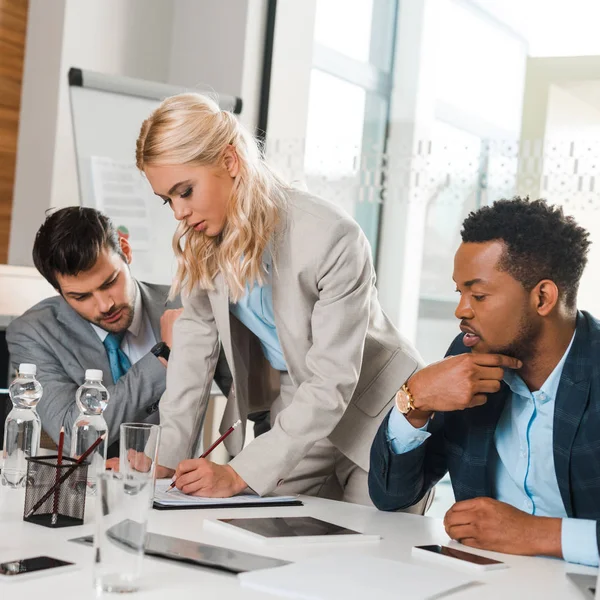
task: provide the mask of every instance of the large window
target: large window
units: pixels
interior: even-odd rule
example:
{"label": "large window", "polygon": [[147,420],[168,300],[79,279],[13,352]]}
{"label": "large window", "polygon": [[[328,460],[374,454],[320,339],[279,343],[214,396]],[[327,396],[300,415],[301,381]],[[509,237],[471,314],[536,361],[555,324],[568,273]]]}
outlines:
{"label": "large window", "polygon": [[309,105],[304,164],[307,186],[314,192],[341,205],[357,220],[365,232],[375,253],[377,247],[382,190],[385,183],[382,167],[385,146],[392,78],[392,64],[397,4],[396,0],[317,0],[313,67],[311,71]]}
{"label": "large window", "polygon": [[439,360],[458,331],[454,310],[458,300],[452,278],[454,254],[460,243],[461,224],[469,212],[502,197],[511,197],[516,191],[518,138],[520,131],[526,54],[523,40],[471,5],[453,0],[440,0],[435,12],[430,15],[431,36],[424,51],[431,59],[432,70],[431,79],[433,118],[428,137],[421,145],[428,149],[422,179],[426,184],[421,199],[425,203],[421,268],[420,272],[416,345],[427,363]]}

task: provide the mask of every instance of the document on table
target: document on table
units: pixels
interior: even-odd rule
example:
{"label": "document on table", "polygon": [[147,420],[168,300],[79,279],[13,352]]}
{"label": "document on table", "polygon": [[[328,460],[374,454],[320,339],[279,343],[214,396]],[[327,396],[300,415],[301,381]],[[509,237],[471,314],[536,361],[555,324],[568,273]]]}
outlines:
{"label": "document on table", "polygon": [[268,496],[262,497],[256,494],[241,494],[228,498],[211,498],[187,495],[183,493],[175,488],[167,493],[167,490],[171,483],[171,479],[160,479],[156,481],[154,500],[154,505],[161,507],[183,508],[184,507],[204,507],[208,508],[216,506],[245,506],[249,505],[254,506],[258,505],[287,504],[296,505],[301,503],[298,500],[297,496]]}
{"label": "document on table", "polygon": [[409,563],[401,562],[364,555],[358,556],[345,554],[344,556],[334,555],[305,559],[286,566],[239,574],[240,585],[265,593],[298,600],[362,600],[373,597],[384,598],[402,598],[402,600],[421,600],[434,597],[439,598],[448,593],[468,586],[475,581],[473,577],[437,568],[428,568]]}

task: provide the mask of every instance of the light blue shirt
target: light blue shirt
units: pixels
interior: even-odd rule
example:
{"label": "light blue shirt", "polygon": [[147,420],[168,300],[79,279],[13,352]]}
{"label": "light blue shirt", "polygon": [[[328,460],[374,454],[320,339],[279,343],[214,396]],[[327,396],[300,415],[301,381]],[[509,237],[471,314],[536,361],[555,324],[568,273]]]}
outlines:
{"label": "light blue shirt", "polygon": [[253,333],[258,337],[264,354],[273,368],[280,371],[287,371],[287,367],[278,336],[275,323],[273,307],[271,277],[271,256],[266,252],[263,261],[267,276],[267,283],[262,286],[255,284],[250,290],[250,285],[246,284],[246,294],[236,303],[230,303],[230,312],[235,316]]}
{"label": "light blue shirt", "polygon": [[[495,431],[495,450],[493,459],[494,479],[494,497],[532,515],[562,518],[561,541],[565,561],[597,566],[599,562],[595,520],[567,518],[557,481],[553,457],[553,425],[555,401],[565,361],[573,342],[574,336],[561,360],[539,390],[532,393],[516,372],[506,369],[504,379],[512,393],[507,400]],[[421,429],[414,428],[398,410],[391,410],[387,434],[391,449],[396,454],[406,453],[422,444],[431,434],[427,432],[427,424]]]}

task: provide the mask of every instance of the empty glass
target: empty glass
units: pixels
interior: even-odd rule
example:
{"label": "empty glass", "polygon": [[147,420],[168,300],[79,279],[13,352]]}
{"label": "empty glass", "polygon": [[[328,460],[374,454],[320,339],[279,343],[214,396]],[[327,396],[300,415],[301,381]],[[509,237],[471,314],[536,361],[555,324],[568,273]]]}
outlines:
{"label": "empty glass", "polygon": [[153,490],[153,481],[149,478],[132,477],[126,474],[110,472],[98,474],[97,484],[94,547],[94,585],[98,594],[105,592],[125,593],[137,591],[139,588],[146,535],[147,522]]}
{"label": "empty glass", "polygon": [[160,437],[160,425],[141,423],[125,423],[120,426],[120,452],[119,469],[121,473],[143,478],[155,479],[156,467]]}

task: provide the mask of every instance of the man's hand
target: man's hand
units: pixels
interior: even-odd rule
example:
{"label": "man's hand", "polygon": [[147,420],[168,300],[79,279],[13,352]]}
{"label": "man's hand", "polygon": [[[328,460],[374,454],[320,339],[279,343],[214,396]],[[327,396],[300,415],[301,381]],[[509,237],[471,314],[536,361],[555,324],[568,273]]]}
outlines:
{"label": "man's hand", "polygon": [[[137,452],[132,449],[128,449],[128,461],[133,469],[142,472],[147,472],[150,470],[152,463],[151,459],[142,452]],[[169,478],[174,474],[174,470],[158,465],[156,467],[156,477],[160,479],[165,478]],[[120,461],[119,457],[115,457],[106,460],[106,469],[119,472],[120,466]]]}
{"label": "man's hand", "polygon": [[119,468],[120,466],[118,457],[114,457],[106,460],[106,464],[105,466],[106,470],[112,470],[116,472],[119,472]]}
{"label": "man's hand", "polygon": [[445,515],[444,524],[447,534],[464,545],[491,551],[530,556],[541,555],[562,558],[561,537],[561,519],[533,516],[505,503],[489,498],[478,498],[455,503]]}
{"label": "man's hand", "polygon": [[178,465],[175,474],[176,487],[183,492],[191,495],[211,497],[230,497],[244,490],[248,486],[230,465],[220,465],[205,459],[199,458],[184,460]]}
{"label": "man's hand", "polygon": [[417,372],[408,380],[407,385],[413,397],[416,410],[408,413],[407,417],[413,426],[422,427],[433,412],[461,410],[485,404],[487,400],[487,394],[499,391],[505,368],[518,369],[523,365],[518,359],[498,354],[484,354],[468,353],[448,357]]}
{"label": "man's hand", "polygon": [[173,326],[175,322],[179,317],[184,309],[181,308],[179,309],[174,309],[166,310],[161,317],[160,321],[161,339],[164,342],[172,349],[173,335]]}
{"label": "man's hand", "polygon": [[158,465],[156,467],[156,478],[159,479],[164,479],[173,477],[173,476],[175,472],[173,469]]}
{"label": "man's hand", "polygon": [[127,453],[127,459],[131,470],[142,472],[150,472],[152,465],[152,459],[143,453],[130,448]]}

